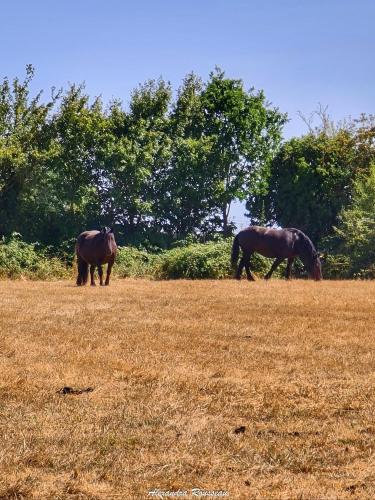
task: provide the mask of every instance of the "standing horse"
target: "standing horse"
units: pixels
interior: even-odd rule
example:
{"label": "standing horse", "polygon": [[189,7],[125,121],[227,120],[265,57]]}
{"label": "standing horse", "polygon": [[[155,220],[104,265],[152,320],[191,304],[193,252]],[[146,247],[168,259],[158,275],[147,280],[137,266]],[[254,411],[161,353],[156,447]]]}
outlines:
{"label": "standing horse", "polygon": [[105,285],[109,285],[109,281],[112,267],[114,262],[117,251],[117,247],[112,229],[104,227],[99,231],[94,230],[90,231],[85,231],[78,236],[76,244],[76,250],[78,269],[77,285],[79,286],[87,284],[88,274],[88,266],[90,265],[91,286],[95,286],[94,276],[95,268],[97,265],[100,282],[100,285],[103,285],[103,272],[102,265],[108,263]]}
{"label": "standing horse", "polygon": [[271,278],[272,274],[284,259],[288,259],[286,271],[286,278],[290,280],[291,269],[294,259],[298,256],[302,261],[310,277],[316,280],[322,280],[321,264],[319,256],[312,242],[302,231],[293,228],[277,229],[251,226],[237,233],[232,246],[232,252],[231,261],[234,268],[237,264],[240,247],[243,254],[237,269],[236,278],[240,279],[244,267],[245,267],[248,280],[255,280],[250,268],[250,257],[254,251],[266,257],[276,258],[269,272],[265,275],[265,279]]}

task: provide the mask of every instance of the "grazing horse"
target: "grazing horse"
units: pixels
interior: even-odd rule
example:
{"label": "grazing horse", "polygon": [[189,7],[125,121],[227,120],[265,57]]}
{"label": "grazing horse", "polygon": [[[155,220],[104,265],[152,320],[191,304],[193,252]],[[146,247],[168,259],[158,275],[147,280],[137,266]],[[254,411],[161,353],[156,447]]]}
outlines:
{"label": "grazing horse", "polygon": [[78,236],[76,244],[76,250],[78,269],[77,285],[79,286],[87,284],[88,274],[88,266],[90,265],[91,286],[95,286],[94,276],[95,268],[97,265],[100,282],[100,285],[103,285],[103,272],[102,265],[108,263],[105,285],[109,285],[109,281],[112,267],[113,266],[117,250],[117,247],[112,229],[104,227],[99,231],[94,230],[90,231],[85,231]]}
{"label": "grazing horse", "polygon": [[288,259],[286,271],[286,278],[290,280],[291,269],[294,259],[298,256],[302,261],[310,277],[316,280],[322,280],[321,264],[319,256],[312,242],[302,231],[293,228],[277,229],[251,226],[237,233],[232,246],[232,254],[231,259],[233,268],[236,267],[239,255],[240,247],[243,254],[237,269],[236,278],[240,279],[244,267],[245,267],[248,280],[255,280],[250,268],[250,257],[254,251],[266,257],[276,258],[269,272],[265,275],[265,279],[271,278],[272,274],[284,259]]}

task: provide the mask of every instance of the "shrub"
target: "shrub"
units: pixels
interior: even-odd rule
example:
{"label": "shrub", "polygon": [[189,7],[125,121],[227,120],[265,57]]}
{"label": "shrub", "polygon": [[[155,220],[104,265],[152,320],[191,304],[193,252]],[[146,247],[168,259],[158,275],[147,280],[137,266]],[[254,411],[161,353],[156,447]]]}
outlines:
{"label": "shrub", "polygon": [[[187,246],[181,246],[168,251],[161,255],[155,263],[154,276],[158,279],[220,279],[232,277],[233,273],[230,262],[232,240],[227,239],[216,242],[202,243],[191,244]],[[251,263],[253,269],[255,273],[265,274],[268,270],[270,266],[270,262],[266,259],[258,255],[253,255]]]}
{"label": "shrub", "polygon": [[341,254],[334,255],[330,254],[325,256],[322,260],[322,273],[324,279],[346,279],[351,277],[351,262],[350,258],[346,255],[339,255]]}
{"label": "shrub", "polygon": [[154,275],[154,270],[155,264],[159,257],[159,255],[146,252],[133,247],[119,247],[114,267],[114,272],[119,278],[132,277],[150,277]]}
{"label": "shrub", "polygon": [[19,233],[13,233],[9,239],[0,242],[0,278],[5,278],[16,279],[21,277],[38,280],[61,279],[71,276],[71,273],[65,265],[56,257],[48,258],[43,251],[37,249],[37,244],[32,244],[21,241]]}
{"label": "shrub", "polygon": [[[177,247],[161,253],[152,253],[132,247],[119,247],[113,273],[120,278],[132,277],[161,279],[221,279],[230,278],[234,275],[230,262],[232,239],[220,239],[206,243],[192,243],[188,241],[179,242]],[[16,232],[10,239],[0,241],[0,278],[46,280],[69,278],[77,271],[71,265],[73,253],[63,248],[58,257],[51,255],[49,248],[41,249],[37,243],[32,244],[22,241]],[[328,279],[346,279],[352,277],[362,279],[371,279],[375,277],[375,266],[370,266],[357,270],[353,270],[352,261],[347,255],[338,255],[328,254],[323,261],[323,278]],[[269,271],[273,259],[267,259],[257,254],[253,254],[251,261],[251,268],[255,275],[262,277]],[[293,274],[297,277],[305,277],[306,273],[301,262],[296,258]],[[275,278],[284,276],[286,263],[282,263],[273,275]]]}
{"label": "shrub", "polygon": [[359,269],[357,272],[353,273],[353,279],[370,280],[375,279],[375,264],[372,264],[367,267],[363,269]]}
{"label": "shrub", "polygon": [[160,279],[176,279],[180,278],[191,279],[202,279],[207,278],[216,279],[225,278],[231,274],[231,270],[229,256],[229,246],[227,242],[222,242],[218,243],[194,244],[187,246],[183,246],[175,248],[166,252],[160,258],[155,271],[155,276]]}
{"label": "shrub", "polygon": [[350,268],[349,275],[358,278],[373,278],[375,265],[375,163],[373,163],[366,175],[358,176],[354,184],[354,191],[350,205],[342,210],[338,219],[338,226],[334,228],[334,233],[332,238],[333,248],[338,253],[345,255],[350,263]]}

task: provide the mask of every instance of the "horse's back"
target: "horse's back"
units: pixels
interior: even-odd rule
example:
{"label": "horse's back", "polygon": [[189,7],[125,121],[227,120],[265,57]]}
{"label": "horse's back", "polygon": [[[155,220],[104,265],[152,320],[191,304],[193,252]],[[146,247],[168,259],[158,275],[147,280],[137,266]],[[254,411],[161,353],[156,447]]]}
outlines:
{"label": "horse's back", "polygon": [[85,247],[90,246],[90,242],[92,242],[94,237],[99,233],[99,231],[93,230],[88,230],[90,231],[85,231],[79,234],[76,241],[76,251],[77,255],[79,255],[82,248]]}
{"label": "horse's back", "polygon": [[79,257],[88,263],[107,263],[114,260],[117,252],[117,246],[114,240],[111,246],[112,251],[108,254],[104,245],[102,238],[100,238],[101,232],[97,230],[89,230],[81,233],[78,237],[76,243],[76,251],[77,257]]}
{"label": "horse's back", "polygon": [[238,233],[239,244],[243,249],[245,251],[259,253],[266,257],[273,257],[271,258],[281,257],[285,258],[293,255],[293,251],[295,236],[293,232],[288,230],[262,227],[258,226],[249,226]]}
{"label": "horse's back", "polygon": [[100,233],[100,231],[96,230],[89,230],[83,232],[78,236],[77,241],[79,241],[92,240],[96,235]]}

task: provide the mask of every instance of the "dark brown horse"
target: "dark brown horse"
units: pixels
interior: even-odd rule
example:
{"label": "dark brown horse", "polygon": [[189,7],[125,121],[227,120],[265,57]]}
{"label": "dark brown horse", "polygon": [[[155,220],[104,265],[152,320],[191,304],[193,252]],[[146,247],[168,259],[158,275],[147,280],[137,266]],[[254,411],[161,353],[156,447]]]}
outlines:
{"label": "dark brown horse", "polygon": [[90,231],[85,231],[78,236],[76,244],[76,250],[78,270],[77,285],[79,286],[87,284],[88,274],[88,266],[90,265],[91,286],[95,286],[94,275],[95,267],[98,267],[98,272],[100,281],[100,285],[103,285],[103,272],[102,265],[108,263],[105,285],[109,285],[109,281],[112,267],[113,266],[117,250],[117,247],[112,229],[104,227],[99,231],[94,230]]}
{"label": "dark brown horse", "polygon": [[241,247],[243,254],[237,269],[236,278],[240,279],[244,266],[249,280],[255,280],[250,268],[250,257],[254,251],[266,257],[276,258],[269,272],[265,275],[265,279],[271,278],[272,274],[284,259],[288,259],[286,271],[286,278],[289,279],[291,274],[291,269],[294,259],[298,256],[302,261],[310,277],[316,280],[322,280],[321,264],[319,256],[312,242],[302,231],[293,228],[277,229],[251,226],[238,233],[234,239],[231,258],[233,267],[236,267]]}

